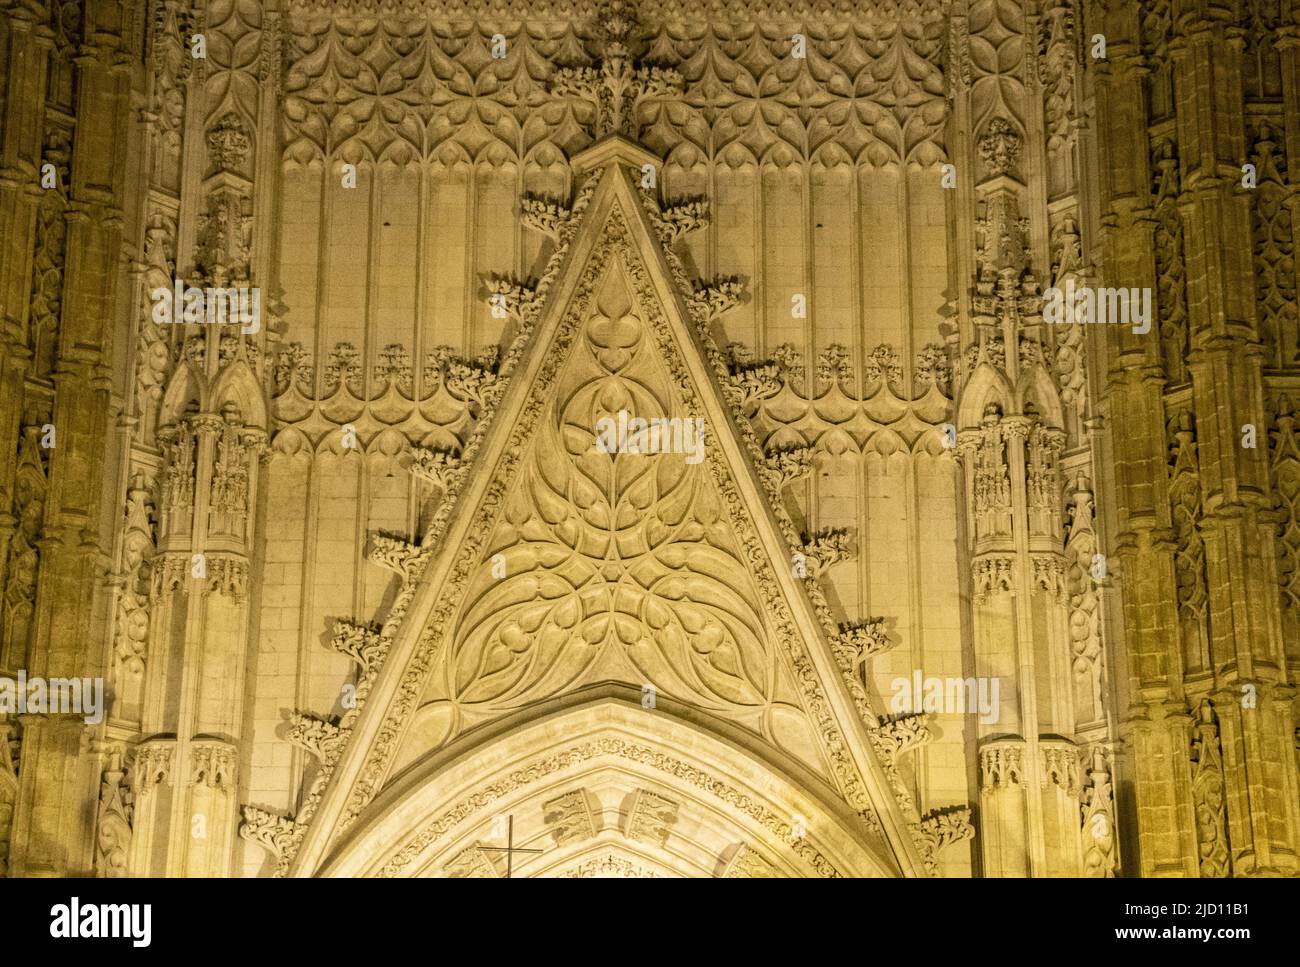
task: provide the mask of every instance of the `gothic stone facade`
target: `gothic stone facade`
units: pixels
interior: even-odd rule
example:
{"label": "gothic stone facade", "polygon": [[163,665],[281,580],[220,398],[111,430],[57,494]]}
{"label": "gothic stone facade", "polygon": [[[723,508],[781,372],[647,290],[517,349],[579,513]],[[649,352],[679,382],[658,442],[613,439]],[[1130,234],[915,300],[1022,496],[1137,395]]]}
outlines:
{"label": "gothic stone facade", "polygon": [[[1300,4],[1293,0],[771,0],[262,0],[3,0],[0,27],[0,465],[0,676],[102,676],[112,700],[103,721],[13,709],[0,715],[0,870],[13,876],[148,875],[603,876],[1293,876],[1300,836],[1294,677],[1300,670],[1300,343],[1293,233],[1300,164]],[[177,285],[258,292],[257,325],[159,324],[157,292]],[[698,454],[605,452],[595,427],[618,414],[704,429]],[[1072,304],[1048,325],[1051,293],[1093,287],[1149,293],[1151,326],[1094,325]],[[971,682],[982,703],[898,699],[934,682]]]}

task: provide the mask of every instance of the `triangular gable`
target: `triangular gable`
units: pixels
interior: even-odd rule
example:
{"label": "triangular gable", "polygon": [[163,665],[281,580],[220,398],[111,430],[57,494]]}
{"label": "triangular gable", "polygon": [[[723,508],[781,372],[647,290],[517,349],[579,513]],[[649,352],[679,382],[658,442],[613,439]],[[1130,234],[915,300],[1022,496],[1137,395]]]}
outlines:
{"label": "triangular gable", "polygon": [[[582,189],[585,211],[521,355],[506,361],[509,382],[472,457],[478,472],[466,476],[435,545],[410,554],[413,579],[399,598],[398,620],[366,644],[385,656],[382,669],[365,677],[365,702],[326,761],[328,781],[314,796],[290,837],[293,873],[311,876],[341,835],[401,768],[454,743],[473,743],[476,727],[602,683],[618,682],[648,694],[665,715],[680,708],[740,730],[778,766],[802,771],[841,798],[909,875],[923,872],[923,861],[828,642],[827,620],[791,568],[792,528],[754,467],[761,454],[726,400],[720,356],[691,321],[676,264],[666,256],[626,167],[636,149],[616,143]],[[662,418],[649,449],[680,452],[626,453],[638,419]],[[695,421],[704,421],[704,447],[697,449]],[[605,442],[615,442],[625,452],[605,454]]]}

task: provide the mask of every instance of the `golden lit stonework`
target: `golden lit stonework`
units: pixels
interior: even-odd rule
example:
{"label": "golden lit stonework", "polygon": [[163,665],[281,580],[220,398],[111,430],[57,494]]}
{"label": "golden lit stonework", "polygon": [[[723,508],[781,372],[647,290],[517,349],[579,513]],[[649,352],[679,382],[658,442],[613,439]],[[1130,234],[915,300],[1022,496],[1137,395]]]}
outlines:
{"label": "golden lit stonework", "polygon": [[1290,196],[1300,101],[1300,15],[1286,4],[1096,0],[873,0],[857,4],[712,0],[12,0],[0,4],[0,484],[0,874],[18,877],[1205,877],[1297,875],[1300,817],[1295,683],[1300,667],[1300,346]]}

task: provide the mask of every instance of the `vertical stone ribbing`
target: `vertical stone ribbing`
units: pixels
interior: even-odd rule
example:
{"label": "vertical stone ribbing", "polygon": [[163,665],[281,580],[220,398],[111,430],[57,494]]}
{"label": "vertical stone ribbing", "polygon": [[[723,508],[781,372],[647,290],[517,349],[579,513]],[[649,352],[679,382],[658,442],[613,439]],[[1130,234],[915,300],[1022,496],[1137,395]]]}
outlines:
{"label": "vertical stone ribbing", "polygon": [[0,159],[0,456],[0,584],[5,588],[10,539],[16,526],[13,488],[23,408],[24,382],[30,362],[28,319],[32,255],[35,244],[36,214],[41,192],[40,175],[47,60],[54,37],[46,22],[48,12],[42,3],[7,3],[0,31]]}
{"label": "vertical stone ribbing", "polygon": [[[103,646],[92,637],[95,594],[104,549],[98,544],[110,418],[110,366],[123,232],[123,206],[129,102],[130,64],[122,48],[123,7],[112,0],[88,0],[83,9],[82,41],[75,60],[76,126],[67,211],[66,263],[57,354],[53,373],[55,446],[50,450],[49,489],[45,505],[30,674],[42,676],[101,675]],[[97,799],[97,777],[92,758],[81,754],[85,737],[79,717],[28,716],[24,722],[22,771],[11,868],[16,875],[76,875],[90,870],[93,852],[88,810],[82,804]]]}
{"label": "vertical stone ribbing", "polygon": [[1273,576],[1277,556],[1266,448],[1242,445],[1246,429],[1266,426],[1252,254],[1251,199],[1240,183],[1247,152],[1242,67],[1244,32],[1229,5],[1202,1],[1173,3],[1172,59],[1183,184],[1179,205],[1185,233],[1193,408],[1196,412],[1209,614],[1209,643],[1214,682],[1189,682],[1188,692],[1212,702],[1219,729],[1232,874],[1296,872],[1297,803],[1284,792],[1296,788],[1293,737],[1281,636],[1279,587]]}

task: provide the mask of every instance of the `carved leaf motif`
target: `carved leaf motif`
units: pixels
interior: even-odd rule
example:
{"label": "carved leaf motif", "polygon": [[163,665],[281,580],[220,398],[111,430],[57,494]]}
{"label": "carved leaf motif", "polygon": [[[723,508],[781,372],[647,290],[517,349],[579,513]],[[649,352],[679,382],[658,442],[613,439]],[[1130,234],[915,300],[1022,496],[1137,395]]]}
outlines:
{"label": "carved leaf motif", "polygon": [[[472,723],[590,680],[613,679],[654,685],[658,692],[737,719],[766,734],[773,714],[778,721],[801,713],[776,701],[772,653],[754,586],[699,452],[689,448],[695,420],[676,397],[658,351],[620,273],[614,269],[600,287],[597,302],[559,374],[554,396],[545,404],[534,439],[489,543],[492,551],[473,582],[459,631],[425,696],[427,712],[449,736]],[[602,447],[621,420],[665,420],[636,444]]]}

